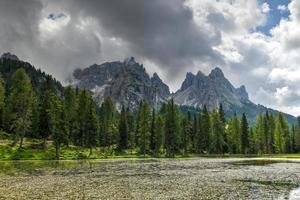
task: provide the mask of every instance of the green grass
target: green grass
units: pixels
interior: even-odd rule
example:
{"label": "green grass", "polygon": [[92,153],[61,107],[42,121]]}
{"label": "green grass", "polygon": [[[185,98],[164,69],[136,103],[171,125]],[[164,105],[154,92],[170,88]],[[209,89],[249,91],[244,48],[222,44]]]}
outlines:
{"label": "green grass", "polygon": [[[4,133],[0,133],[0,160],[55,160],[55,150],[53,146],[51,141],[47,141],[47,148],[45,151],[42,147],[42,143],[41,140],[35,139],[31,139],[25,138],[23,148],[19,150],[18,145],[14,147],[12,145],[12,138],[10,138],[10,135]],[[125,152],[117,152],[113,150],[113,147],[104,147],[93,149],[92,155],[89,155],[89,148],[82,148],[74,146],[63,146],[61,149],[60,159],[63,160],[93,159],[108,159],[131,158],[153,158],[149,155],[144,156],[138,153],[137,149],[124,151]],[[233,154],[226,154],[222,155],[216,154],[200,154],[202,155],[194,154],[188,154],[186,155],[176,155],[175,159],[176,158],[194,158],[198,157],[217,158],[249,158],[253,157],[274,158],[300,159],[300,154],[257,154],[253,155]]]}

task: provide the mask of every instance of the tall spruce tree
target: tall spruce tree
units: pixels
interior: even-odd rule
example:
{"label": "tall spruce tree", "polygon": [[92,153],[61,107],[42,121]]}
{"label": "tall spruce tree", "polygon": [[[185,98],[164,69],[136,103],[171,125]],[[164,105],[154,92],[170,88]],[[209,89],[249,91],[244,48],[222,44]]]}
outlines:
{"label": "tall spruce tree", "polygon": [[98,145],[99,133],[99,127],[98,120],[96,112],[96,106],[91,97],[90,97],[88,109],[87,119],[87,123],[86,132],[87,130],[86,139],[86,146],[90,149],[89,156],[92,155],[92,150]]}
{"label": "tall spruce tree", "polygon": [[[181,146],[183,150],[183,154],[187,154],[189,149],[190,149],[190,144],[191,144],[190,140],[190,136],[192,133],[192,124],[190,120],[188,119],[191,117],[187,116],[183,118],[181,124],[181,130],[182,130],[181,132],[182,144]],[[190,113],[187,114],[190,115]]]}
{"label": "tall spruce tree", "polygon": [[138,127],[137,131],[139,148],[141,154],[145,155],[144,156],[149,152],[150,146],[151,118],[150,109],[148,104],[146,100],[142,100],[140,104],[138,114],[138,122],[137,120]]}
{"label": "tall spruce tree", "polygon": [[165,121],[165,140],[166,156],[169,157],[174,157],[176,152],[178,151],[180,142],[180,135],[179,137],[180,131],[180,123],[179,108],[174,104],[174,100],[172,98],[168,103],[166,108]]}
{"label": "tall spruce tree", "polygon": [[118,132],[116,122],[115,106],[110,97],[106,97],[103,102],[100,109],[100,142],[102,146],[109,146],[113,145],[116,141],[114,140],[117,138],[116,135]]}
{"label": "tall spruce tree", "polygon": [[76,136],[79,128],[78,127],[78,121],[77,117],[80,116],[77,114],[78,108],[78,103],[77,99],[76,92],[71,86],[67,86],[64,91],[64,103],[66,112],[66,116],[68,124],[69,134],[69,138],[74,144],[75,142],[74,140]]}
{"label": "tall spruce tree", "polygon": [[43,148],[46,149],[46,142],[49,137],[51,133],[50,126],[50,116],[48,111],[50,108],[50,101],[53,95],[54,95],[53,90],[53,86],[50,79],[48,78],[44,84],[42,90],[41,98],[40,102],[39,117],[39,135],[43,140]]}
{"label": "tall spruce tree", "polygon": [[152,152],[153,154],[154,152],[156,147],[155,144],[156,141],[155,140],[156,123],[156,113],[154,108],[152,109],[151,122],[150,138],[150,149]]}
{"label": "tall spruce tree", "polygon": [[89,108],[90,103],[89,94],[87,90],[83,90],[79,92],[78,103],[78,111],[79,129],[78,134],[76,137],[76,142],[79,146],[84,147],[85,145],[85,140],[87,133],[88,114]]}
{"label": "tall spruce tree", "polygon": [[[191,138],[193,147],[193,152],[200,153],[201,153],[201,147],[202,143],[201,141],[201,137],[200,133],[201,134],[200,130],[201,126],[201,119],[198,119],[197,114],[194,114],[193,121],[193,130],[192,134],[193,133]],[[199,112],[199,117],[201,117],[201,115]]]}
{"label": "tall spruce tree", "polygon": [[295,149],[296,153],[300,152],[300,117],[297,117],[297,123],[295,129]]}
{"label": "tall spruce tree", "polygon": [[56,153],[56,159],[59,160],[60,158],[61,145],[67,143],[68,137],[68,129],[66,116],[65,109],[63,103],[58,97],[53,94],[52,93],[49,100],[50,102],[50,106],[48,110],[47,110],[49,118],[49,119],[50,134],[52,135],[53,143],[55,147]]}
{"label": "tall spruce tree", "polygon": [[221,103],[220,103],[218,112],[219,114],[220,121],[222,126],[222,131],[223,145],[222,150],[223,148],[223,153],[228,152],[228,140],[226,132],[226,114],[223,108],[223,104]]}
{"label": "tall spruce tree", "polygon": [[14,146],[20,139],[20,143],[19,147],[22,148],[23,143],[23,139],[26,133],[30,130],[32,123],[31,119],[32,115],[32,101],[34,97],[34,91],[33,91],[30,79],[26,73],[24,69],[17,69],[13,75],[11,80],[11,84],[10,93],[8,99],[8,106],[11,129],[14,133]]}
{"label": "tall spruce tree", "polygon": [[206,152],[209,152],[210,145],[211,127],[210,115],[208,110],[206,106],[207,105],[204,105],[201,117],[201,126],[202,124],[201,130],[202,134],[201,135],[202,139],[201,149]]}
{"label": "tall spruce tree", "polygon": [[5,87],[4,82],[0,73],[0,129],[3,129],[4,127],[4,110],[5,94]]}
{"label": "tall spruce tree", "polygon": [[128,146],[130,149],[134,149],[136,146],[135,140],[136,132],[135,116],[134,115],[130,110],[131,109],[127,108],[127,114],[128,130]]}
{"label": "tall spruce tree", "polygon": [[228,143],[227,142],[229,152],[234,154],[239,153],[240,153],[240,148],[241,144],[240,139],[240,121],[237,116],[235,112],[232,118],[229,122],[227,130],[226,129],[227,133]]}
{"label": "tall spruce tree", "polygon": [[127,113],[125,108],[124,105],[123,105],[121,109],[121,113],[119,123],[119,136],[118,149],[119,151],[123,151],[123,150],[127,149],[128,145],[128,128]]}
{"label": "tall spruce tree", "polygon": [[244,154],[248,153],[249,147],[249,127],[247,118],[245,113],[243,113],[241,123],[241,152]]}
{"label": "tall spruce tree", "polygon": [[287,140],[285,139],[289,137],[289,128],[288,123],[285,118],[283,114],[284,113],[279,113],[279,114],[276,121],[275,132],[275,149],[277,153],[284,153],[288,151],[287,149],[287,145],[289,144],[286,144]]}
{"label": "tall spruce tree", "polygon": [[255,140],[256,148],[256,152],[262,154],[260,153],[264,153],[265,147],[265,142],[264,121],[264,116],[261,114],[260,113],[257,117],[255,127]]}
{"label": "tall spruce tree", "polygon": [[224,136],[223,132],[224,130],[223,123],[218,112],[214,111],[211,115],[212,119],[212,126],[211,131],[212,129],[211,136],[211,143],[209,148],[209,152],[219,154],[224,153],[223,150],[224,145],[223,134]]}
{"label": "tall spruce tree", "polygon": [[163,141],[164,125],[163,120],[160,114],[157,114],[156,119],[156,124],[154,134],[155,132],[154,137],[154,139],[155,143],[154,141],[155,147],[153,153],[154,156],[158,157],[160,153],[162,147]]}

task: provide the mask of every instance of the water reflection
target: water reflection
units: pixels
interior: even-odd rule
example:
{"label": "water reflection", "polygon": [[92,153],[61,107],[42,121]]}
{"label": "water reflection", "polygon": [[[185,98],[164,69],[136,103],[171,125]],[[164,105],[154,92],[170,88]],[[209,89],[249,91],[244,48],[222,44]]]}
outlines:
{"label": "water reflection", "polygon": [[289,195],[289,200],[299,200],[300,198],[300,188],[298,188],[293,190],[292,190]]}

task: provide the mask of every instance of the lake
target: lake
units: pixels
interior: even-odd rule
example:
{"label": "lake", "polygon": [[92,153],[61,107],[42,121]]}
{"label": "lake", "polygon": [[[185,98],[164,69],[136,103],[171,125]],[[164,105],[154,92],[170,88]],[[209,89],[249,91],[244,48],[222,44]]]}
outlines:
{"label": "lake", "polygon": [[210,158],[193,158],[189,159],[131,159],[64,161],[4,161],[0,162],[0,199],[300,199],[300,161],[291,159],[239,158],[224,159]]}

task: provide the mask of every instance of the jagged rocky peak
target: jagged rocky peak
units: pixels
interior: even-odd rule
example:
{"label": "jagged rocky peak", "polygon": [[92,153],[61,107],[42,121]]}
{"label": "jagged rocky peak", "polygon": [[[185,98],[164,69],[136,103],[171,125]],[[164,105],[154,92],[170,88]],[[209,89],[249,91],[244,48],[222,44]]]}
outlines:
{"label": "jagged rocky peak", "polygon": [[132,57],[127,58],[124,60],[124,64],[127,66],[130,66],[136,64],[138,63],[136,62],[134,57],[130,56]]}
{"label": "jagged rocky peak", "polygon": [[205,76],[201,70],[200,69],[197,73],[197,77],[204,77]]}
{"label": "jagged rocky peak", "polygon": [[105,96],[109,96],[113,99],[117,106],[123,104],[133,109],[137,108],[141,100],[145,99],[153,106],[158,106],[162,102],[166,101],[170,94],[169,88],[160,78],[156,73],[151,78],[148,74],[142,64],[137,63],[133,57],[125,59],[123,62],[117,61],[104,63],[100,65],[93,65],[82,70],[78,70],[74,72],[74,84],[80,88],[85,88],[91,90],[94,97],[97,102],[101,103]]}
{"label": "jagged rocky peak", "polygon": [[7,52],[3,54],[2,55],[0,58],[3,59],[7,59],[19,61],[18,57],[16,55],[9,53],[11,52]]}
{"label": "jagged rocky peak", "polygon": [[193,73],[189,72],[186,73],[186,77],[185,79],[181,86],[180,90],[184,90],[189,87],[194,83],[195,75]]}
{"label": "jagged rocky peak", "polygon": [[224,74],[222,70],[218,67],[215,68],[210,72],[209,77],[212,78],[224,78]]}
{"label": "jagged rocky peak", "polygon": [[165,99],[169,98],[170,92],[168,85],[165,84],[161,79],[156,72],[155,72],[152,77],[151,80],[152,87],[157,91],[159,92],[159,96],[160,95]]}
{"label": "jagged rocky peak", "polygon": [[174,99],[177,104],[182,105],[197,107],[203,107],[203,105],[207,105],[209,109],[216,109],[221,101],[224,105],[225,109],[230,107],[231,105],[235,105],[240,106],[244,103],[250,102],[248,95],[244,86],[239,88],[235,88],[226,78],[223,73],[221,69],[217,67],[211,71],[209,75],[205,75],[200,71],[195,75],[191,73],[186,73],[186,78],[182,84],[181,88],[174,94]]}
{"label": "jagged rocky peak", "polygon": [[245,101],[249,100],[248,92],[247,91],[245,86],[243,84],[242,86],[236,89],[237,95],[241,97],[240,98],[243,100],[247,100]]}

